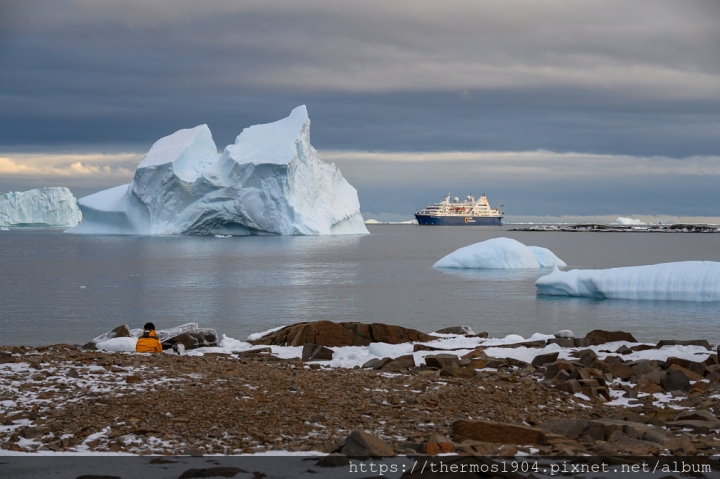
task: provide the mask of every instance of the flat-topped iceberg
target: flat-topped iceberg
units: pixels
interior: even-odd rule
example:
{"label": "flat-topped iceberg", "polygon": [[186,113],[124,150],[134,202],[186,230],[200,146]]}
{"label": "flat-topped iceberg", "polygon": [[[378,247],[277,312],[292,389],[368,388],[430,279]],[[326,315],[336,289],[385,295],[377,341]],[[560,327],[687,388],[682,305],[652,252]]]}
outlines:
{"label": "flat-topped iceberg", "polygon": [[78,203],[83,213],[83,222],[67,232],[81,234],[125,234],[252,235],[256,234],[303,235],[366,234],[356,190],[343,177],[335,165],[323,163],[310,143],[310,121],[304,105],[292,110],[289,117],[273,123],[248,127],[219,155],[209,128],[205,125],[179,131],[157,141],[137,168],[132,183],[109,189],[81,199]]}
{"label": "flat-topped iceberg", "polygon": [[604,299],[661,300],[707,302],[720,300],[720,262],[698,261],[688,261],[642,266],[617,268],[601,270],[572,270],[563,272],[556,269],[550,274],[539,278],[536,282],[537,294],[546,295],[586,297]]}
{"label": "flat-topped iceberg", "polygon": [[0,194],[0,226],[32,226],[55,227],[71,227],[77,225],[80,217],[78,207],[75,198],[68,188],[62,187],[48,187],[28,191]]}
{"label": "flat-topped iceberg", "polygon": [[563,267],[567,265],[548,249],[535,246],[527,246],[522,243],[510,238],[501,237],[491,239],[461,248],[442,258],[434,264],[435,268],[489,269],[533,269],[556,266]]}

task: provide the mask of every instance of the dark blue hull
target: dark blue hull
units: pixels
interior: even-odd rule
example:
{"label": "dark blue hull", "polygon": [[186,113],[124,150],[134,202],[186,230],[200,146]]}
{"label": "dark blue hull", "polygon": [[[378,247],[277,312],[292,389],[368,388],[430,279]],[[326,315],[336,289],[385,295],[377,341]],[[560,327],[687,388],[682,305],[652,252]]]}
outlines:
{"label": "dark blue hull", "polygon": [[417,220],[419,225],[455,226],[500,226],[502,217],[500,216],[496,217],[450,216],[434,216],[414,214]]}

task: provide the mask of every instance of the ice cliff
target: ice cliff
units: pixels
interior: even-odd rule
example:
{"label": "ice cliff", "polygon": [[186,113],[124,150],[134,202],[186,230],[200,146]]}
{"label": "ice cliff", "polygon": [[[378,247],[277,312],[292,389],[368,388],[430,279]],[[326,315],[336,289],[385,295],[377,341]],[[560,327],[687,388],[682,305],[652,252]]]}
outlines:
{"label": "ice cliff", "polygon": [[335,165],[323,163],[310,143],[310,121],[304,105],[292,110],[289,117],[276,122],[248,127],[219,155],[207,125],[178,131],[157,141],[137,167],[132,183],[109,189],[81,199],[78,203],[83,214],[83,222],[67,232],[81,234],[135,234],[242,235],[265,234],[294,235],[368,234],[361,215],[357,191],[344,179]]}
{"label": "ice cliff", "polygon": [[77,226],[79,219],[79,213],[75,198],[68,188],[62,187],[49,187],[20,192],[0,194],[0,226],[41,226],[68,227]]}
{"label": "ice cliff", "polygon": [[720,301],[720,262],[702,261],[687,261],[643,266],[625,267],[601,270],[572,270],[564,272],[555,269],[551,274],[539,278],[536,282],[537,293],[543,295],[574,296],[604,299],[661,300],[708,302],[709,301]]}
{"label": "ice cliff", "polygon": [[556,266],[563,267],[567,265],[549,250],[545,248],[534,246],[527,246],[513,239],[501,237],[488,240],[461,248],[444,257],[434,264],[435,268],[491,269],[531,269]]}

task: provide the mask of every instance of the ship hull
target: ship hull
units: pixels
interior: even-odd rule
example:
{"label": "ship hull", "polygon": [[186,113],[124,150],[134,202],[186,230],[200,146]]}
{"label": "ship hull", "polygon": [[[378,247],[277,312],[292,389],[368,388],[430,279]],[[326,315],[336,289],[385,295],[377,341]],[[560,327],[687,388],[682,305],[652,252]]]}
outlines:
{"label": "ship hull", "polygon": [[502,225],[501,221],[502,217],[500,216],[493,217],[465,216],[438,216],[422,215],[416,214],[415,216],[419,225],[453,226],[498,226]]}

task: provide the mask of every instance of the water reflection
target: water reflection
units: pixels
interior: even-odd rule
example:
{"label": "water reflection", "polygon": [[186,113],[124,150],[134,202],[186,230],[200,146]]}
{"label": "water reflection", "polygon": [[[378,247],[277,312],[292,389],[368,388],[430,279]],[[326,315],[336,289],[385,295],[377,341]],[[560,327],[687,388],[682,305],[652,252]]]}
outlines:
{"label": "water reflection", "polygon": [[4,344],[61,342],[81,343],[120,324],[140,325],[149,319],[166,327],[192,321],[207,325],[236,338],[284,324],[321,319],[337,321],[387,322],[429,331],[462,323],[492,335],[549,333],[568,328],[580,335],[597,328],[632,331],[639,339],[688,338],[703,336],[714,342],[720,339],[717,322],[717,304],[636,301],[536,296],[534,282],[551,270],[441,270],[431,267],[439,258],[463,246],[497,236],[513,237],[524,243],[548,247],[572,266],[597,268],[636,263],[649,264],[671,260],[720,260],[720,235],[631,235],[510,232],[502,229],[436,228],[377,226],[366,236],[304,237],[178,237],[77,236],[48,231],[9,231],[0,236],[0,329],[14,332],[0,338]]}

